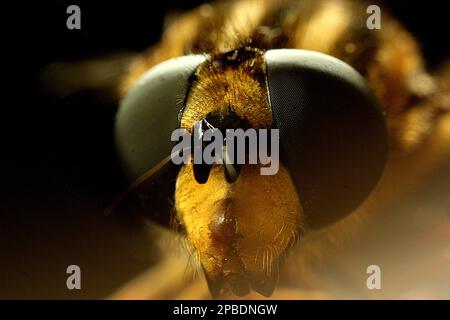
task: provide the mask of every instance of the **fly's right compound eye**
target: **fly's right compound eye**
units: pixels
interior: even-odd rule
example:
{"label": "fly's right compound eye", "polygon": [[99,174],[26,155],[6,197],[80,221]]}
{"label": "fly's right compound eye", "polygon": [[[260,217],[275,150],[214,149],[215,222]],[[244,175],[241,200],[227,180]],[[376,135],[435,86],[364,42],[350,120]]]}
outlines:
{"label": "fly's right compound eye", "polygon": [[178,117],[188,91],[190,83],[189,79],[194,73],[196,69],[206,58],[201,55],[190,55],[166,61],[150,69],[129,92],[122,102],[116,120],[116,142],[125,172],[132,181],[145,173],[150,168],[155,167],[170,156],[173,144],[170,140],[172,132],[179,127]]}
{"label": "fly's right compound eye", "polygon": [[[112,210],[123,210],[127,212],[138,212],[144,210],[146,215],[150,214],[153,220],[164,225],[169,225],[171,205],[168,195],[173,194],[177,170],[170,157],[174,143],[170,138],[173,131],[179,127],[179,114],[190,86],[190,79],[199,65],[207,58],[202,55],[190,55],[169,60],[150,69],[129,92],[122,102],[116,118],[116,143],[120,159],[127,177],[132,183],[129,190],[125,191],[112,206]],[[116,207],[120,205],[120,209]]]}

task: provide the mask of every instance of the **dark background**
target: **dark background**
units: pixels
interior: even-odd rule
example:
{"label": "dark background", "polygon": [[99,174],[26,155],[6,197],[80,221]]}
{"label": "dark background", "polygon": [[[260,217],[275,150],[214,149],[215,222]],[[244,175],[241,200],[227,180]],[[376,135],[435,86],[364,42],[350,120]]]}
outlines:
{"label": "dark background", "polygon": [[[143,50],[159,39],[165,13],[191,8],[205,1],[166,1],[162,2],[150,1],[119,1],[115,3],[104,1],[46,1],[42,3],[22,3],[2,5],[2,53],[3,97],[1,106],[0,201],[0,298],[103,298],[124,282],[148,267],[148,261],[137,259],[116,236],[116,225],[103,215],[103,210],[124,185],[113,144],[113,122],[116,109],[114,105],[96,103],[83,94],[64,99],[56,99],[43,94],[37,80],[44,66],[52,62],[80,60],[112,52]],[[430,67],[437,66],[444,58],[449,56],[448,35],[449,28],[443,1],[422,1],[414,2],[405,0],[388,3],[390,9],[418,39]],[[82,270],[82,290],[69,291],[66,287],[66,267],[71,264],[78,264]],[[82,14],[82,30],[68,30],[66,26],[66,8],[71,4],[80,5]]]}

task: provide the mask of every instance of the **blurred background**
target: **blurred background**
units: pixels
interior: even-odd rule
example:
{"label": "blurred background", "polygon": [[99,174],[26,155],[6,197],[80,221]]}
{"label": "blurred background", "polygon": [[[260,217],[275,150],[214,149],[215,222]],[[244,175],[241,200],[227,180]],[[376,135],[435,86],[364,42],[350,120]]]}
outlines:
{"label": "blurred background", "polygon": [[[40,76],[44,67],[53,62],[79,61],[112,53],[129,53],[142,51],[159,39],[166,14],[186,10],[206,1],[190,0],[141,1],[58,1],[34,2],[2,5],[2,52],[3,96],[1,108],[0,211],[0,299],[41,299],[104,298],[123,284],[149,267],[149,262],[135,257],[116,236],[117,226],[104,215],[104,209],[125,186],[113,145],[113,128],[116,105],[106,99],[95,99],[87,92],[60,99],[48,95],[40,86]],[[388,8],[416,37],[421,44],[429,67],[433,68],[450,55],[448,36],[449,27],[442,1],[416,1],[398,0],[387,3]],[[80,265],[82,272],[82,290],[66,290],[66,267],[72,264]],[[66,25],[66,7],[75,3],[81,7],[82,30],[67,30]]]}

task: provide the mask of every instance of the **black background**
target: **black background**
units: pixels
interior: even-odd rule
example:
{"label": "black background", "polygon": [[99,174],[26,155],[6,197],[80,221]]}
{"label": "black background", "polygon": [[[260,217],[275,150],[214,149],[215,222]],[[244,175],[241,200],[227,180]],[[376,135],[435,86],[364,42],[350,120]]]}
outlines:
{"label": "black background", "polygon": [[[23,2],[2,5],[2,74],[3,102],[1,106],[0,229],[0,298],[102,298],[128,279],[148,267],[147,262],[132,257],[127,249],[114,237],[115,227],[103,214],[103,209],[122,188],[123,183],[113,144],[113,121],[116,110],[115,106],[95,103],[82,95],[60,100],[51,98],[42,93],[37,80],[44,66],[51,62],[80,60],[112,52],[143,50],[159,38],[164,16],[168,12],[191,8],[204,1],[170,1],[161,2],[151,1],[120,1],[113,3],[106,1],[46,1],[41,3]],[[448,37],[449,23],[443,1],[422,1],[414,2],[404,0],[387,3],[390,9],[418,39],[430,67],[435,67],[449,54]],[[68,264],[78,264],[82,269],[82,291],[68,291],[65,285],[66,277],[65,271]],[[82,30],[68,30],[66,26],[66,7],[71,4],[79,4],[82,14]]]}

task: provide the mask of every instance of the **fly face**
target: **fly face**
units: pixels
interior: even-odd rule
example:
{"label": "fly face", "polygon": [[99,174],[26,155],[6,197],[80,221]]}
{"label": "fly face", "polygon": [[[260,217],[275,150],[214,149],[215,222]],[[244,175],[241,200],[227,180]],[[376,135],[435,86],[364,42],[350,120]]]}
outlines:
{"label": "fly face", "polygon": [[[228,291],[240,296],[247,294],[251,288],[266,296],[271,296],[278,279],[278,267],[279,259],[291,244],[299,237],[303,229],[303,216],[300,204],[294,185],[286,168],[282,165],[278,175],[260,175],[260,164],[244,164],[240,169],[236,180],[231,183],[226,178],[228,170],[226,166],[218,164],[211,166],[201,184],[196,178],[202,165],[190,164],[183,167],[178,175],[175,194],[176,211],[179,219],[186,229],[187,236],[196,250],[207,279],[211,293],[216,297]],[[261,128],[270,129],[272,125],[272,117],[266,89],[263,52],[250,48],[244,48],[214,58],[204,63],[197,69],[195,82],[192,84],[184,111],[181,118],[181,127],[191,131],[197,121],[213,116],[215,125],[223,130],[231,129],[237,126],[257,129]],[[231,116],[236,121],[226,121]]]}
{"label": "fly face", "polygon": [[[288,249],[305,230],[320,228],[341,219],[362,202],[374,186],[382,172],[386,154],[386,135],[383,117],[376,101],[360,75],[345,63],[326,55],[300,50],[276,50],[262,51],[255,48],[245,47],[225,54],[209,57],[190,56],[160,65],[151,70],[123,101],[117,120],[117,136],[122,158],[136,178],[143,174],[135,184],[141,190],[149,186],[154,189],[143,192],[152,195],[164,194],[158,201],[167,197],[158,180],[169,172],[174,181],[171,191],[175,198],[175,210],[177,219],[184,227],[188,241],[192,244],[204,270],[212,294],[216,296],[230,291],[237,295],[244,295],[253,289],[266,296],[271,294],[277,282],[279,264]],[[281,161],[279,171],[274,175],[260,175],[261,163],[245,164],[229,178],[231,169],[217,162],[206,169],[196,164],[185,164],[179,167],[170,162],[170,131],[181,128],[193,133],[197,121],[225,130],[237,126],[256,129],[279,129]],[[155,197],[146,210],[161,211]],[[181,106],[174,101],[184,101]]]}
{"label": "fly face", "polygon": [[228,291],[240,296],[247,294],[250,288],[266,296],[271,296],[278,279],[278,266],[279,260],[286,250],[301,235],[303,228],[301,207],[291,179],[286,169],[282,166],[276,176],[261,176],[257,165],[243,165],[238,178],[234,183],[226,182],[222,165],[213,165],[206,184],[199,184],[194,177],[192,165],[185,165],[178,174],[175,197],[177,215],[186,229],[187,236],[197,253],[207,279],[211,293],[216,297]]}

